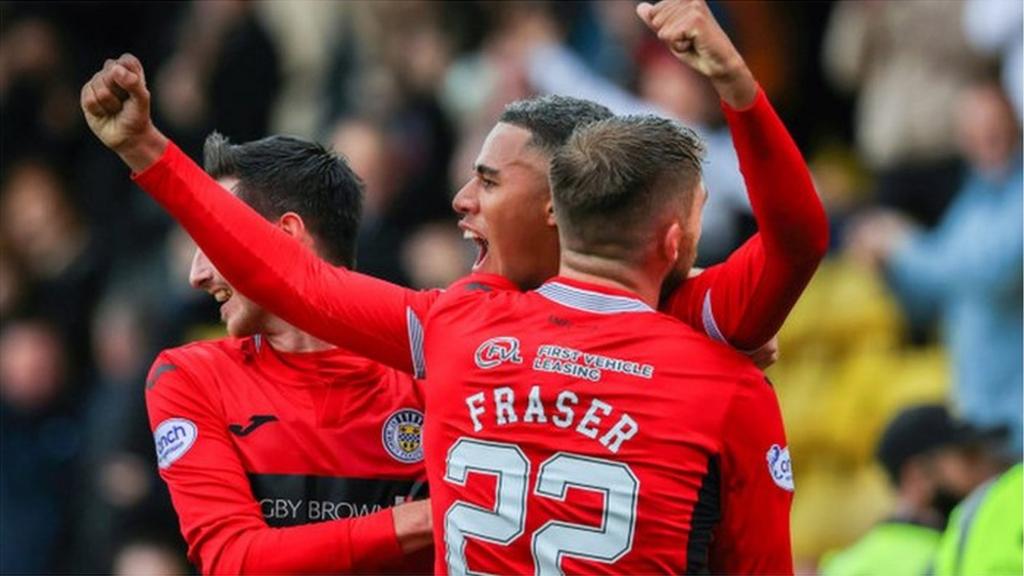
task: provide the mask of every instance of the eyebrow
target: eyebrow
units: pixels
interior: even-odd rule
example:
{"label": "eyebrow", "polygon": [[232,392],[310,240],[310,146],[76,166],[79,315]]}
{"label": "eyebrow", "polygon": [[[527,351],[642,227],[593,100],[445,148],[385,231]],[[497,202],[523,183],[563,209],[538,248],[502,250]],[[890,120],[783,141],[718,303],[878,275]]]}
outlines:
{"label": "eyebrow", "polygon": [[491,177],[496,177],[500,175],[500,171],[498,169],[482,164],[476,164],[474,167],[474,171],[478,174]]}

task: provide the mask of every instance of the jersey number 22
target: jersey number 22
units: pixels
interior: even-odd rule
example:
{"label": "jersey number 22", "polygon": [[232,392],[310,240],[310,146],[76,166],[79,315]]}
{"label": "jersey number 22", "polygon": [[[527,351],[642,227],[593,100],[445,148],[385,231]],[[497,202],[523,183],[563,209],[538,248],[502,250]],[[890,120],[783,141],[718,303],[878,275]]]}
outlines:
{"label": "jersey number 22", "polygon": [[[614,563],[632,549],[639,482],[628,466],[618,462],[561,452],[553,455],[540,465],[533,495],[564,502],[569,487],[603,493],[604,507],[600,526],[591,526],[551,520],[532,533],[531,548],[535,574],[542,576],[562,574],[561,559],[566,556],[604,563]],[[490,510],[464,502],[455,502],[445,513],[444,522],[447,567],[451,575],[473,574],[467,566],[465,547],[467,537],[502,545],[509,545],[524,534],[530,462],[518,446],[512,444],[460,438],[447,454],[445,480],[463,487],[470,472],[496,476],[496,503]]]}

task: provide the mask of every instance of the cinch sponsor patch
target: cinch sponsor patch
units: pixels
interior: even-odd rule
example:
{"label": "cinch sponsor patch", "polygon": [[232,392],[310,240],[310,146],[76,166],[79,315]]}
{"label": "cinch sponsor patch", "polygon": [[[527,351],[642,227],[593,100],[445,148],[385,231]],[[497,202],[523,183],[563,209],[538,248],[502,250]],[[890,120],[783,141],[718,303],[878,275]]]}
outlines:
{"label": "cinch sponsor patch", "polygon": [[781,488],[791,492],[795,489],[792,471],[792,467],[790,455],[788,447],[781,447],[777,444],[773,444],[768,451],[766,455],[769,471],[775,484]]}
{"label": "cinch sponsor patch", "polygon": [[385,421],[382,431],[382,439],[384,447],[391,456],[400,462],[409,463],[421,462],[423,458],[422,440],[423,414],[419,410],[407,408],[396,411]]}
{"label": "cinch sponsor patch", "polygon": [[192,421],[182,418],[170,418],[160,423],[154,431],[154,438],[159,467],[162,469],[167,468],[190,450],[198,436],[198,429]]}

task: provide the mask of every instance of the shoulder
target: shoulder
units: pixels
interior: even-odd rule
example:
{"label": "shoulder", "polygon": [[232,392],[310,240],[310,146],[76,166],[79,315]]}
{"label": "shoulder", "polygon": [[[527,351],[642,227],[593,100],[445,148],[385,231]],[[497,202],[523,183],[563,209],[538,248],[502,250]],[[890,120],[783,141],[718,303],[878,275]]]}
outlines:
{"label": "shoulder", "polygon": [[226,364],[242,362],[246,347],[252,343],[252,338],[224,338],[190,343],[161,351],[156,357],[147,374],[145,383],[147,402],[152,398],[187,395],[210,388],[219,375],[223,374]]}
{"label": "shoulder", "polygon": [[487,295],[509,293],[519,293],[518,287],[505,277],[499,275],[486,273],[473,273],[457,280],[448,287],[440,298],[477,297]]}
{"label": "shoulder", "polygon": [[664,353],[672,356],[685,358],[686,362],[712,374],[729,374],[737,381],[764,381],[764,375],[753,363],[751,359],[728,344],[715,340],[679,319],[662,314],[652,314],[644,321],[651,327],[652,333],[661,335],[658,341]]}
{"label": "shoulder", "polygon": [[454,309],[465,308],[478,304],[485,304],[493,306],[497,302],[505,303],[520,298],[524,295],[513,282],[500,275],[484,273],[475,273],[464,277],[453,283],[437,297],[436,304],[430,309],[430,317],[436,317],[439,313],[450,312]]}
{"label": "shoulder", "polygon": [[180,369],[191,370],[213,365],[232,359],[241,358],[247,346],[253,345],[253,337],[245,338],[224,338],[192,342],[177,347],[165,349],[158,354],[152,368],[170,364]]}

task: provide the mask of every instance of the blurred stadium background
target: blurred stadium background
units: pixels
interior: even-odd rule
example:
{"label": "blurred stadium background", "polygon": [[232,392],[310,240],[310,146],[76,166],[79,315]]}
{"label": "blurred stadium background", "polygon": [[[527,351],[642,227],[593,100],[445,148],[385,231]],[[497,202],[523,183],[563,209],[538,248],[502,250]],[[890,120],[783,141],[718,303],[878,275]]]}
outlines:
{"label": "blurred stadium background", "polygon": [[[0,408],[2,416],[0,514],[3,573],[187,571],[183,548],[165,488],[158,477],[142,394],[146,369],[159,348],[220,334],[213,300],[186,285],[192,243],[129,179],[125,166],[90,135],[78,108],[78,89],[107,58],[131,51],[146,65],[157,124],[195,158],[206,135],[215,128],[237,142],[283,132],[328,142],[345,155],[367,184],[359,263],[365,272],[417,287],[443,286],[470,266],[474,248],[460,239],[448,202],[468,175],[483,137],[506,102],[546,90],[600,98],[619,112],[649,105],[701,128],[724,159],[712,152],[708,178],[711,197],[700,263],[718,262],[754,229],[713,93],[666,53],[635,16],[633,2],[302,2],[0,3],[0,104],[2,111],[0,218]],[[897,410],[917,401],[947,400],[958,384],[942,336],[952,318],[904,307],[884,277],[868,265],[857,221],[880,207],[896,210],[932,234],[970,173],[1000,154],[1019,164],[1021,12],[1013,0],[895,2],[712,2],[714,10],[788,125],[810,164],[832,222],[832,251],[780,336],[781,360],[769,371],[783,403],[798,487],[793,513],[794,552],[801,570],[812,571],[822,553],[850,543],[890,510],[892,494],[872,455],[880,431]],[[1021,217],[1004,225],[1006,260],[987,249],[948,254],[1010,268],[982,291],[981,303],[1008,317],[1017,335],[1014,388],[1020,389]],[[1004,82],[1014,107],[963,108],[961,91],[984,77]],[[987,114],[980,136],[957,126]],[[1006,397],[982,397],[996,412]],[[959,259],[951,269],[974,270]]]}

